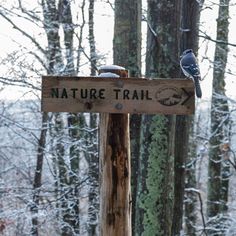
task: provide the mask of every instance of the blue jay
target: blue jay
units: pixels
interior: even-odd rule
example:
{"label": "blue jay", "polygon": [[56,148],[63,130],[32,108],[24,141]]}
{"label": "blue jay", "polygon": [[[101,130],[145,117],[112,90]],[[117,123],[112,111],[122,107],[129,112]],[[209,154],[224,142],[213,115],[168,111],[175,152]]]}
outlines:
{"label": "blue jay", "polygon": [[199,80],[201,80],[200,70],[195,56],[192,50],[193,49],[188,49],[184,51],[181,57],[180,64],[182,70],[185,76],[194,80],[196,95],[199,99],[200,98],[202,97],[202,93],[200,85]]}

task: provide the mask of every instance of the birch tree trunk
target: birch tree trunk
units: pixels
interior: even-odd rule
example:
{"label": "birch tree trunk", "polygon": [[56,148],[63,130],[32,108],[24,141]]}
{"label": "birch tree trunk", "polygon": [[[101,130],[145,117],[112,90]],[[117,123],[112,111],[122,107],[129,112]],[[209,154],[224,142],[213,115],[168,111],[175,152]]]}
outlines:
{"label": "birch tree trunk", "polygon": [[[87,226],[88,236],[96,236],[98,233],[98,226],[99,204],[99,167],[98,144],[98,113],[90,113],[89,128],[90,132],[88,133],[87,142],[88,150],[86,156],[87,161],[89,170],[88,173],[89,181],[88,179],[89,184],[88,203],[89,204],[88,209],[88,221]],[[94,31],[94,4],[95,4],[94,0],[89,0],[89,35],[90,57],[90,72],[91,76],[95,76],[97,69],[97,60],[95,40]]]}
{"label": "birch tree trunk", "polygon": [[[78,130],[79,126],[84,125],[84,120],[83,115],[69,114],[68,115],[67,121],[69,129],[68,135],[72,144],[69,149],[69,164],[65,159],[65,153],[66,151],[63,142],[64,138],[67,134],[64,132],[66,125],[61,114],[57,113],[58,114],[53,114],[55,126],[51,132],[55,143],[53,149],[56,168],[55,169],[57,173],[55,182],[56,184],[56,191],[60,202],[57,203],[58,209],[62,218],[62,223],[60,224],[61,230],[61,235],[66,236],[79,234],[80,230],[79,213],[79,184],[80,180],[79,175],[79,163],[80,153],[78,145],[76,144],[81,135]],[[73,41],[74,29],[74,25],[73,25],[70,1],[42,0],[42,4],[44,16],[44,26],[48,41],[48,54],[47,52],[49,67],[48,74],[60,74],[73,75],[75,74]],[[65,67],[63,62],[62,49],[60,43],[59,26],[62,25],[65,49]]]}
{"label": "birch tree trunk", "polygon": [[[83,140],[85,133],[78,128],[85,127],[86,124],[85,119],[83,114],[69,114],[67,119],[69,130],[69,136],[71,143],[69,153],[69,160],[70,164],[68,168],[68,181],[65,182],[64,189],[67,193],[63,193],[65,197],[62,200],[62,209],[63,215],[64,227],[62,227],[62,236],[76,235],[80,234],[80,186],[79,188],[81,179],[79,170],[80,166],[81,150],[79,145],[86,144],[83,142],[78,145],[78,140]],[[73,49],[74,42],[73,38],[74,34],[74,25],[72,20],[71,1],[67,0],[59,0],[58,5],[59,23],[62,25],[63,31],[65,51],[65,55],[66,63],[65,68],[62,74],[71,75],[75,75],[74,56],[74,47]]]}
{"label": "birch tree trunk", "polygon": [[38,230],[38,209],[40,201],[40,197],[39,196],[40,192],[40,188],[42,185],[42,178],[43,164],[46,141],[47,130],[48,114],[43,112],[42,117],[42,126],[40,134],[40,137],[38,142],[37,159],[35,174],[33,184],[34,193],[33,194],[33,204],[31,207],[31,211],[33,215],[32,218],[32,225],[31,234],[35,236],[39,235]]}
{"label": "birch tree trunk", "polygon": [[89,37],[90,55],[90,65],[91,75],[94,76],[96,75],[97,67],[97,61],[96,48],[95,44],[94,27],[94,0],[89,0]]}
{"label": "birch tree trunk", "polygon": [[[44,25],[45,31],[47,35],[48,45],[48,51],[46,55],[47,59],[47,74],[55,73],[57,67],[60,67],[62,64],[59,37],[58,31],[59,29],[59,24],[57,23],[58,17],[56,6],[54,1],[49,1],[45,2],[44,0],[42,2],[43,13],[44,19]],[[39,198],[40,188],[42,184],[42,176],[43,166],[44,152],[46,141],[48,114],[43,113],[42,118],[42,128],[39,140],[36,169],[34,179],[33,186],[34,190],[33,199],[33,204],[31,208],[32,215],[32,225],[31,234],[36,236],[39,234],[38,229],[38,216]]]}

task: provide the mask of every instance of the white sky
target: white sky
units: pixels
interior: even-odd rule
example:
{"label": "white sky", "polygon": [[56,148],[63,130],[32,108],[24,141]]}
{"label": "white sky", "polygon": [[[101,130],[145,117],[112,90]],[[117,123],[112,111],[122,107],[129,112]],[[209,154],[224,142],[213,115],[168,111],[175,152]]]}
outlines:
{"label": "white sky", "polygon": [[[96,1],[95,8],[95,15],[96,19],[95,24],[95,32],[98,54],[104,54],[108,57],[103,62],[103,64],[112,64],[112,48],[113,26],[112,10],[109,4],[105,4],[100,1]],[[201,85],[203,92],[203,100],[210,98],[211,92],[212,70],[209,71],[210,64],[208,60],[201,59],[206,56],[213,60],[214,50],[214,43],[202,40],[200,41],[199,58],[201,73],[205,78]],[[0,39],[0,58],[4,58],[7,53],[17,49],[18,45],[12,41],[16,40],[26,46],[28,42],[24,40],[24,37],[10,26],[5,20],[0,17],[1,26]],[[217,9],[217,5],[212,5],[212,7],[204,10],[201,16],[201,21],[207,33],[213,38],[215,38],[216,27]],[[236,76],[236,48],[230,47],[230,50],[228,63],[228,67],[234,75],[226,74],[227,88],[227,95],[235,97],[236,86],[235,82]],[[236,0],[231,0],[230,15],[231,15],[230,24],[230,29],[229,42],[236,44]],[[11,92],[12,99],[21,95],[21,89],[17,88],[10,88],[13,93]],[[0,98],[9,98],[9,90],[7,89],[4,91],[0,92]],[[216,0],[211,1],[207,0],[204,2],[208,3],[217,2]],[[143,34],[146,34],[146,27],[144,27]],[[1,65],[1,75],[4,69]],[[28,4],[33,2],[28,0]],[[27,28],[27,25],[22,26]],[[10,0],[6,2],[9,4]]]}
{"label": "white sky", "polygon": [[[213,42],[207,41],[203,42],[202,38],[200,42],[199,55],[199,62],[202,76],[206,76],[204,80],[201,84],[203,90],[203,94],[205,98],[210,98],[212,90],[211,91],[212,85],[211,87],[212,79],[212,70],[208,71],[210,67],[212,67],[208,60],[203,60],[203,57],[209,57],[212,61],[214,57],[215,45]],[[206,9],[202,12],[201,17],[201,21],[205,30],[205,32],[209,35],[214,39],[216,38],[216,21],[218,13],[217,0],[211,1],[206,1],[206,3],[216,4],[211,6],[211,8]],[[236,80],[236,67],[233,65],[236,65],[236,48],[232,47],[229,47],[228,64],[227,71],[230,69],[234,75],[230,75],[229,73],[226,73],[226,91],[228,96],[236,98],[236,85],[234,81]],[[229,42],[235,44],[236,44],[236,31],[235,33],[236,25],[236,1],[231,1],[230,12],[231,19],[230,17]]]}

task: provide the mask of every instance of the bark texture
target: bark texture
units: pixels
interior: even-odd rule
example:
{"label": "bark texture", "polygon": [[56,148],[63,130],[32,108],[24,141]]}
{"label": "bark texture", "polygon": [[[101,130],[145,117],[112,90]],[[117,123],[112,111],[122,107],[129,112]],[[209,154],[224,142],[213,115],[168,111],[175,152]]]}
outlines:
{"label": "bark texture", "polygon": [[[175,116],[157,116],[143,115],[143,120],[141,137],[142,143],[140,162],[140,171],[138,175],[139,180],[139,189],[137,201],[136,219],[136,230],[135,235],[151,235],[166,236],[171,235],[171,231],[173,218],[174,188],[174,148],[175,126]],[[176,77],[179,73],[179,48],[178,48],[180,37],[180,11],[181,1],[168,1],[162,2],[156,0],[152,1],[148,1],[148,16],[147,21],[148,27],[147,40],[146,73],[146,77],[159,78],[157,77],[167,78]]]}
{"label": "bark texture", "polygon": [[[219,222],[223,223],[220,214],[225,212],[227,200],[228,183],[229,177],[227,169],[224,168],[224,149],[221,148],[229,141],[228,133],[229,134],[228,126],[229,116],[228,112],[229,110],[227,99],[225,95],[225,71],[227,62],[228,48],[227,44],[228,40],[229,12],[229,0],[219,0],[219,10],[217,22],[217,41],[215,51],[214,63],[213,78],[212,104],[211,109],[211,127],[210,148],[209,155],[208,178],[207,214],[209,218],[209,225],[213,226],[209,232],[211,233],[218,232]],[[223,44],[219,42],[224,42]]]}
{"label": "bark texture", "polygon": [[[178,216],[183,216],[183,205],[185,208],[185,227],[187,235],[196,235],[196,229],[195,225],[197,220],[196,210],[197,196],[195,192],[190,190],[196,188],[196,178],[195,167],[196,151],[194,125],[194,116],[176,116],[176,122],[175,165],[175,205],[174,216],[175,222],[172,228],[173,235],[180,235],[181,230],[182,228],[183,218]],[[198,38],[201,3],[200,1],[190,0],[182,0],[181,25],[181,32],[180,53],[189,48],[193,49],[196,56],[198,53]],[[184,193],[186,198],[185,203],[183,202],[184,198]],[[187,190],[184,192],[184,187]]]}

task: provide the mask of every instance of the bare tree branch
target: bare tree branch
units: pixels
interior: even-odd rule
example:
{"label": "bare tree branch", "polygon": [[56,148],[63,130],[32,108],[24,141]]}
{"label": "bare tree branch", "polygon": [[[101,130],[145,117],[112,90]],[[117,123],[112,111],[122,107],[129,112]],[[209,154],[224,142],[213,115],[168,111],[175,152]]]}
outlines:
{"label": "bare tree branch", "polygon": [[82,46],[82,39],[83,31],[85,24],[85,16],[84,12],[85,4],[85,0],[83,0],[81,8],[82,20],[82,24],[80,26],[80,34],[78,35],[77,33],[75,34],[79,42],[77,52],[77,59],[76,68],[76,72],[79,73],[80,64],[81,56],[81,52],[83,51]]}
{"label": "bare tree branch", "polygon": [[113,11],[115,10],[114,4],[111,3],[110,0],[107,0],[106,3],[108,3]]}
{"label": "bare tree branch", "polygon": [[24,80],[15,79],[11,78],[10,79],[5,77],[0,77],[0,83],[2,83],[6,85],[12,85],[22,87],[26,87],[34,89],[38,91],[42,90],[38,87],[37,87],[31,83],[28,82]]}
{"label": "bare tree branch", "polygon": [[203,233],[207,236],[206,228],[206,224],[204,216],[203,207],[203,203],[202,199],[201,194],[197,189],[191,188],[186,188],[185,191],[188,192],[192,192],[197,194],[199,199],[200,207],[200,212],[202,220],[203,228]]}
{"label": "bare tree branch", "polygon": [[213,38],[208,35],[204,32],[200,30],[199,30],[202,34],[202,36],[200,33],[199,37],[201,38],[204,38],[211,41],[219,44],[228,45],[229,46],[236,47],[236,44],[227,42],[220,40],[213,39]]}
{"label": "bare tree branch", "polygon": [[[35,17],[31,17],[25,16],[21,14],[17,13],[17,12],[19,9],[19,7],[14,7],[11,9],[9,9],[3,6],[0,6],[3,12],[6,12],[9,16],[18,17],[28,21],[29,22],[34,24],[38,26],[39,27],[43,27],[39,25],[39,22],[42,22],[40,18],[37,18],[37,21],[36,18],[35,20],[36,16]],[[17,11],[14,11],[15,10]]]}
{"label": "bare tree branch", "polygon": [[23,13],[30,17],[31,20],[37,21],[41,21],[41,19],[35,15],[34,11],[30,11],[25,9],[22,5],[22,1],[20,0],[18,0],[19,7],[18,5],[18,7],[22,12]]}
{"label": "bare tree branch", "polygon": [[45,56],[46,52],[35,39],[34,37],[29,34],[24,30],[23,30],[19,27],[8,17],[1,11],[0,10],[0,15],[12,25],[12,27],[20,32],[34,44],[40,51],[41,52],[42,52]]}

